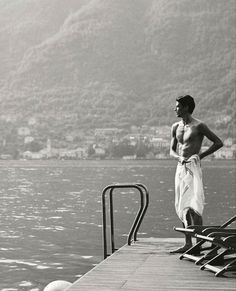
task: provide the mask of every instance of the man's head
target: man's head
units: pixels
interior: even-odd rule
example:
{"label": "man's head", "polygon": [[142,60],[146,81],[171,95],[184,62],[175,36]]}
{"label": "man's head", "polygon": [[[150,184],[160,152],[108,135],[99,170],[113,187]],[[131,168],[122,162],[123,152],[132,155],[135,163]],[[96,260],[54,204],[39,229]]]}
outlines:
{"label": "man's head", "polygon": [[180,96],[176,98],[176,101],[180,103],[184,108],[187,107],[188,113],[192,114],[194,110],[195,106],[194,98],[189,95],[184,95],[186,96]]}

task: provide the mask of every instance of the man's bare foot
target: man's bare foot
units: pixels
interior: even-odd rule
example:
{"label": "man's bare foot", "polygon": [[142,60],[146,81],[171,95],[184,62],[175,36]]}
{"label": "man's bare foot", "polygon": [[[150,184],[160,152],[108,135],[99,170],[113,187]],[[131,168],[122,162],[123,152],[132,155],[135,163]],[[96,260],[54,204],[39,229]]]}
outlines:
{"label": "man's bare foot", "polygon": [[192,247],[192,245],[184,245],[184,246],[172,251],[170,251],[170,254],[180,253],[184,253]]}

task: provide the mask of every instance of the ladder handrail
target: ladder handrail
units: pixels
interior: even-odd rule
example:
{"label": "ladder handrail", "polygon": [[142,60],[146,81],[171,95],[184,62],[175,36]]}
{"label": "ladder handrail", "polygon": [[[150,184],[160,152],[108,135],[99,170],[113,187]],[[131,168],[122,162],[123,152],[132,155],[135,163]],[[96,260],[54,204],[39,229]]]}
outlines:
{"label": "ladder handrail", "polygon": [[145,205],[142,212],[138,223],[137,224],[136,228],[134,232],[134,241],[137,241],[137,234],[138,232],[144,217],[146,213],[147,209],[149,205],[149,192],[147,188],[144,184],[138,183],[137,185],[141,187],[142,187],[145,192],[145,196],[146,200],[145,201]]}
{"label": "ladder handrail", "polygon": [[138,225],[144,208],[144,196],[143,192],[141,188],[139,188],[140,186],[139,187],[136,183],[136,186],[138,186],[138,189],[140,193],[140,207],[137,213],[133,223],[131,227],[130,231],[127,238],[127,244],[130,245],[131,245],[132,239],[133,236],[136,231]]}
{"label": "ladder handrail", "polygon": [[[137,233],[141,224],[149,204],[149,194],[146,186],[140,183],[134,183],[130,184],[115,184],[106,186],[103,190],[102,195],[102,203],[103,225],[103,233],[104,253],[104,257],[105,259],[108,255],[107,250],[107,239],[106,224],[107,226],[106,219],[106,195],[109,190],[110,210],[110,216],[111,232],[110,237],[111,235],[111,242],[112,254],[116,249],[115,250],[114,232],[114,226],[113,203],[113,193],[114,189],[125,188],[133,188],[138,190],[140,194],[140,207],[135,218],[132,226],[128,235],[127,242],[128,245],[130,245],[132,240],[132,237],[134,237],[134,241],[138,240],[137,239]],[[144,201],[144,196],[145,198],[145,204]]]}

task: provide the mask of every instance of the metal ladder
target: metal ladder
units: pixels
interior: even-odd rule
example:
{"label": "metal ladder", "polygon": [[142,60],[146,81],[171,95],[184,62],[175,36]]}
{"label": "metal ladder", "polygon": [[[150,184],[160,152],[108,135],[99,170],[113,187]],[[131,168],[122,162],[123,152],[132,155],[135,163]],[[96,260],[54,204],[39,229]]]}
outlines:
{"label": "metal ladder", "polygon": [[112,254],[117,250],[115,247],[115,240],[114,225],[113,202],[113,193],[115,189],[135,189],[139,191],[140,197],[140,206],[130,230],[127,239],[127,244],[130,245],[132,241],[137,241],[137,234],[146,212],[149,204],[149,194],[148,190],[146,186],[140,183],[126,184],[117,184],[109,185],[105,187],[102,193],[102,206],[103,228],[103,237],[104,255],[104,259],[109,255],[107,251],[107,236],[106,205],[106,194],[109,192],[110,219],[110,230],[111,248]]}

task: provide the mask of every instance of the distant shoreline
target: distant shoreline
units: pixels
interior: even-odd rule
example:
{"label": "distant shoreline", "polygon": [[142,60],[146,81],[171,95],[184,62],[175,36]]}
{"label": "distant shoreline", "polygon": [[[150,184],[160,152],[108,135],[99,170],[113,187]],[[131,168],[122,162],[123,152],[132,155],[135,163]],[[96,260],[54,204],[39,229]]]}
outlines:
{"label": "distant shoreline", "polygon": [[[176,167],[176,161],[172,159],[149,159],[151,160],[146,159],[126,160],[118,159],[94,160],[88,159],[90,160],[0,160],[0,167],[26,167],[26,168],[30,167],[34,168],[43,167],[117,167],[121,166],[144,167],[154,166],[155,167]],[[232,169],[236,168],[236,159],[215,159],[211,160],[207,159],[202,161],[202,167],[223,167],[232,168]]]}

